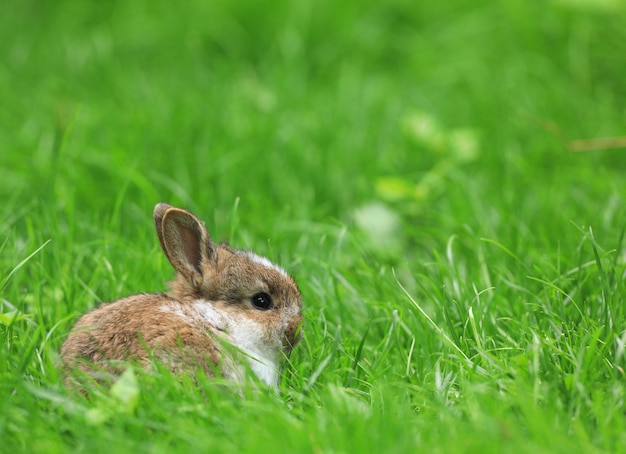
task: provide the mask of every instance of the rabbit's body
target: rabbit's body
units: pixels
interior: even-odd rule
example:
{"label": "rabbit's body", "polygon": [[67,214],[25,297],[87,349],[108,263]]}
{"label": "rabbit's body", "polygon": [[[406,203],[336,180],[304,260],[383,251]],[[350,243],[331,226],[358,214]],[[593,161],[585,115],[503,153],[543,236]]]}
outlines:
{"label": "rabbit's body", "polygon": [[[189,212],[160,203],[155,209],[155,222],[162,248],[178,273],[168,294],[139,294],[103,305],[82,316],[62,346],[61,355],[67,365],[78,367],[93,374],[94,366],[116,372],[115,365],[118,360],[135,360],[150,368],[153,358],[169,366],[173,372],[202,370],[209,375],[220,373],[223,377],[239,381],[245,376],[245,369],[239,357],[247,358],[251,370],[264,382],[274,387],[278,384],[280,360],[298,342],[301,319],[301,297],[295,282],[286,272],[266,259],[251,252],[234,250],[227,246],[212,243],[203,224]],[[225,343],[236,347],[230,350]]]}

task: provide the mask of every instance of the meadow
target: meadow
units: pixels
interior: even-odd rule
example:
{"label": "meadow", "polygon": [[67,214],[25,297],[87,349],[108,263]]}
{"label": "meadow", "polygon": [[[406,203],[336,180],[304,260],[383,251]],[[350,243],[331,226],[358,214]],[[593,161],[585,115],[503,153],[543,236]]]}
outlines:
{"label": "meadow", "polygon": [[[374,1],[161,1],[103,2],[7,0],[0,7],[0,417],[0,452],[259,452],[606,453],[626,451],[626,324],[624,307],[626,262],[626,84],[626,7],[618,0],[451,0],[446,2]],[[267,256],[294,275],[303,294],[305,323],[302,341],[285,364],[278,395],[253,383],[241,390],[205,377],[175,377],[166,370],[146,373],[131,367],[113,387],[93,387],[90,401],[64,388],[58,350],[79,315],[101,303],[135,293],[164,291],[174,272],[158,247],[151,212],[158,201],[186,207],[203,219],[214,239]]]}

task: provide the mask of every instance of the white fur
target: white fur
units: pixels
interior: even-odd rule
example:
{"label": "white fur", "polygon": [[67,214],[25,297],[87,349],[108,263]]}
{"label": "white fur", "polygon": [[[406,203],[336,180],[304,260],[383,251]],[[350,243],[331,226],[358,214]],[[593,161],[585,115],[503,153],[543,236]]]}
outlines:
{"label": "white fur", "polygon": [[282,268],[273,263],[268,259],[262,256],[260,256],[250,251],[244,251],[240,253],[245,256],[255,263],[265,267],[273,269],[277,271],[286,277],[289,277],[286,271]]}
{"label": "white fur", "polygon": [[[195,325],[201,320],[215,327],[220,333],[224,333],[224,338],[244,353],[248,359],[252,370],[258,378],[276,389],[279,379],[279,354],[280,344],[272,345],[272,340],[266,336],[262,325],[253,320],[234,314],[216,309],[211,302],[200,300],[190,306],[194,313],[184,312],[179,302],[173,301],[169,304],[162,306],[161,310],[175,314],[190,324]],[[235,362],[223,361],[225,375],[240,377],[241,373]],[[198,319],[194,318],[197,313]]]}

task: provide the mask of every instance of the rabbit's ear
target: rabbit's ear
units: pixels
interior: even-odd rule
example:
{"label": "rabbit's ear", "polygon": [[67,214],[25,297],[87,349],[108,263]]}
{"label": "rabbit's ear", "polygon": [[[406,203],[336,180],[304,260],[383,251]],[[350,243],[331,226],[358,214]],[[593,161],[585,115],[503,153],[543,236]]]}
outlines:
{"label": "rabbit's ear", "polygon": [[158,237],[162,248],[169,261],[175,269],[191,282],[196,282],[195,276],[202,275],[203,263],[214,260],[216,256],[215,248],[203,223],[191,213],[185,210],[162,203],[155,206],[154,219]]}

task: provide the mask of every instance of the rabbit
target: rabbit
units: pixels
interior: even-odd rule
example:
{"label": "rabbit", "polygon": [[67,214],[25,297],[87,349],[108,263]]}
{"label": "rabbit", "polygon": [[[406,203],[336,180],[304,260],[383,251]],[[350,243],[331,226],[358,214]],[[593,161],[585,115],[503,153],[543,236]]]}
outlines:
{"label": "rabbit", "polygon": [[[243,382],[247,370],[251,370],[260,381],[276,389],[279,384],[279,364],[300,340],[302,320],[302,297],[295,280],[266,258],[249,251],[233,249],[226,244],[213,244],[204,224],[192,212],[160,202],[154,208],[154,220],[160,245],[176,273],[176,279],[169,283],[169,293],[133,295],[101,306],[83,315],[74,326],[61,348],[61,359],[67,368],[77,368],[94,377],[103,371],[115,374],[121,372],[114,366],[121,361],[136,361],[148,370],[155,360],[163,363],[175,373],[200,371],[212,376],[219,374],[226,379]],[[250,369],[244,366],[246,359]]]}

